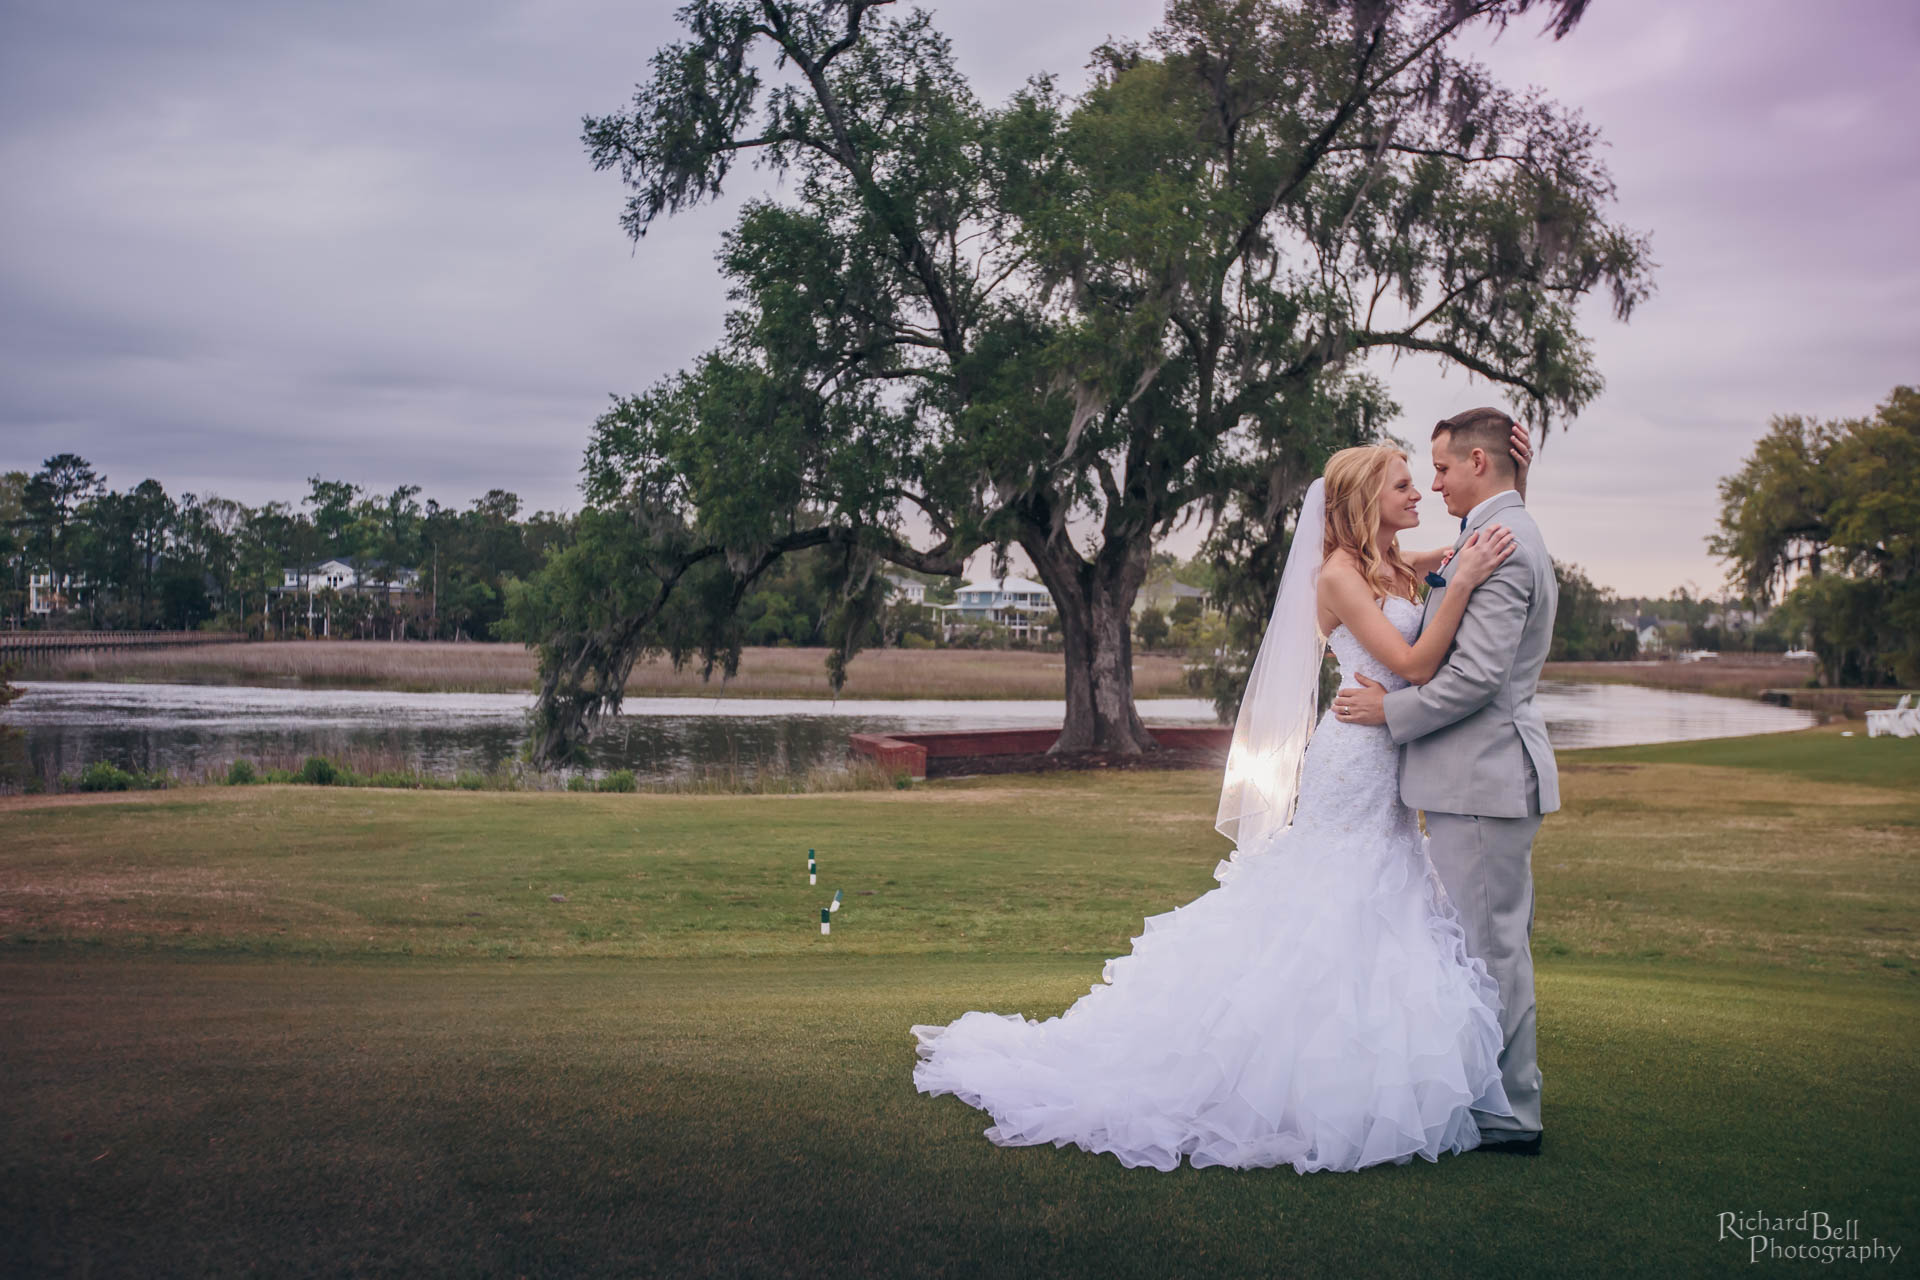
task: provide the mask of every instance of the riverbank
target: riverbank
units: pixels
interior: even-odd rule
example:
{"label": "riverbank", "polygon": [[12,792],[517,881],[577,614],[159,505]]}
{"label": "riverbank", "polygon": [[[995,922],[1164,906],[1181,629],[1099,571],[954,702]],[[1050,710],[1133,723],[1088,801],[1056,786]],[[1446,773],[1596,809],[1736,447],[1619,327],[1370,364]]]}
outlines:
{"label": "riverbank", "polygon": [[1818,667],[1812,659],[1788,659],[1780,655],[1735,653],[1703,661],[1555,662],[1546,664],[1542,679],[1623,684],[1741,698],[1756,698],[1778,706],[1811,712],[1824,718],[1860,720],[1866,710],[1892,708],[1907,689],[1818,688],[1810,685]]}
{"label": "riverbank", "polygon": [[[911,1026],[982,1007],[1046,1018],[1070,1005],[1150,916],[1213,888],[1215,773],[1064,775],[937,782],[902,792],[753,798],[212,788],[75,803],[72,797],[0,800],[0,1067],[10,1087],[0,1099],[0,1268],[12,1273],[240,1274],[248,1271],[569,1274],[1315,1275],[1450,1273],[1664,1276],[1744,1268],[1746,1249],[1713,1229],[1725,1210],[1817,1209],[1897,1244],[1920,1208],[1907,1169],[1919,1134],[1908,1040],[1919,982],[1920,751],[1828,731],[1563,754],[1566,809],[1545,824],[1535,853],[1541,1044],[1552,1133],[1538,1161],[1476,1157],[1303,1178],[1287,1170],[1131,1170],[1073,1148],[998,1149],[979,1135],[989,1119],[958,1101],[913,1092]],[[830,938],[818,935],[818,912],[837,887],[846,894]],[[806,850],[819,853],[820,885],[805,884]]]}
{"label": "riverbank", "polygon": [[[176,782],[220,780],[238,763],[257,773],[304,770],[316,756],[351,774],[428,786],[549,789],[585,785],[577,774],[533,771],[520,760],[532,698],[526,693],[455,694],[80,681],[31,683],[6,715],[25,735],[0,733],[0,789],[73,789],[97,765]],[[634,697],[589,740],[587,766],[602,783],[623,772],[644,790],[809,790],[844,785],[849,742],[904,734],[989,735],[975,747],[1011,748],[1005,732],[1051,740],[1065,712],[1059,700],[891,700]],[[1700,739],[1801,729],[1819,721],[1808,712],[1628,684],[1543,684],[1536,704],[1560,748]],[[1136,706],[1147,725],[1187,738],[1186,746],[1218,747],[1223,733],[1209,701],[1190,699],[1138,699]],[[1193,767],[1221,756],[986,759],[974,751],[962,767],[937,769],[942,776],[1001,771],[1001,767]]]}
{"label": "riverbank", "polygon": [[1594,662],[1548,662],[1543,670],[1542,679],[1627,684],[1728,696],[1756,697],[1765,690],[1803,688],[1818,670],[1813,660],[1788,659],[1776,654],[1724,654],[1716,658],[1692,662],[1649,660]]}
{"label": "riverbank", "polygon": [[[535,657],[518,644],[315,640],[87,651],[38,656],[22,673],[22,679],[421,692],[527,692],[535,685]],[[1063,668],[1060,654],[1025,650],[875,649],[857,655],[841,697],[853,700],[957,700],[1058,699],[1061,695]],[[1711,661],[1553,662],[1543,670],[1545,680],[1622,684],[1753,698],[1768,690],[1794,690],[1793,706],[1853,717],[1864,707],[1882,705],[1882,691],[1806,689],[1815,664],[1768,654],[1727,654]],[[636,665],[626,691],[632,698],[677,696],[797,699],[833,697],[824,668],[825,649],[747,647],[734,680],[703,681],[692,666],[676,673],[664,658]],[[1137,697],[1189,697],[1181,654],[1142,652],[1134,656]]]}
{"label": "riverbank", "polygon": [[[21,679],[229,685],[317,689],[379,689],[403,692],[528,692],[535,686],[535,655],[518,644],[354,641],[291,641],[142,650],[104,650],[44,656],[22,671]],[[1064,678],[1061,654],[1026,650],[863,650],[848,667],[848,681],[840,696],[852,700],[980,700],[1061,698]],[[625,692],[631,697],[831,698],[823,648],[747,647],[734,679],[703,681],[695,665],[676,673],[665,658],[635,665]],[[1141,698],[1189,696],[1179,655],[1143,654],[1135,656],[1135,694]]]}

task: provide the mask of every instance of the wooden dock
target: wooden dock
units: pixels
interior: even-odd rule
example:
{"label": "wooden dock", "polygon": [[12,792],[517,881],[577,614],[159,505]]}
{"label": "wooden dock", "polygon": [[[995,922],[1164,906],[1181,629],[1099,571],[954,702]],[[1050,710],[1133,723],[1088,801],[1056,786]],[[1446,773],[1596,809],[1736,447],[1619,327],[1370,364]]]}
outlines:
{"label": "wooden dock", "polygon": [[244,643],[248,638],[242,634],[187,631],[0,631],[0,658],[69,651],[235,643]]}

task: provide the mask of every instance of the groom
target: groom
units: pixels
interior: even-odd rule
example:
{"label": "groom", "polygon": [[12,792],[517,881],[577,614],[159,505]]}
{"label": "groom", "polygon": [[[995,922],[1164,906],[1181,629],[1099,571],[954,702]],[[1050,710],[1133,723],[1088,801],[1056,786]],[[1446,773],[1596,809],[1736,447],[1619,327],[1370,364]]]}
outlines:
{"label": "groom", "polygon": [[[1501,1074],[1514,1117],[1477,1113],[1483,1151],[1535,1155],[1541,1148],[1541,1076],[1536,1061],[1534,984],[1530,942],[1533,908],[1531,846],[1544,814],[1559,808],[1556,766],[1542,717],[1532,701],[1552,635],[1558,592],[1550,556],[1515,484],[1525,484],[1508,449],[1513,420],[1499,409],[1481,407],[1439,422],[1432,435],[1433,485],[1462,524],[1456,551],[1474,532],[1495,521],[1513,530],[1517,549],[1473,594],[1445,663],[1428,683],[1387,692],[1363,675],[1361,689],[1342,689],[1335,701],[1336,714],[1348,723],[1385,725],[1401,751],[1401,795],[1407,806],[1425,811],[1432,860],[1464,927],[1468,952],[1484,961],[1503,998]],[[1423,617],[1429,616],[1448,588],[1439,584],[1428,594]]]}

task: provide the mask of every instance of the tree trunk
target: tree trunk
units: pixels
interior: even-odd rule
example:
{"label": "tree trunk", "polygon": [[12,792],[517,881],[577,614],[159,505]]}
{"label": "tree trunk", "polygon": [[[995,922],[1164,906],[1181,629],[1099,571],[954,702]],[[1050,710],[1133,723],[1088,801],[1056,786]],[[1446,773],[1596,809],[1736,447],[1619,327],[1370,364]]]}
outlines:
{"label": "tree trunk", "polygon": [[1038,534],[1020,540],[1053,598],[1062,624],[1066,711],[1063,729],[1051,752],[1097,751],[1135,755],[1159,749],[1134,708],[1130,623],[1132,605],[1145,576],[1150,544],[1107,546],[1091,564],[1070,548],[1051,544]]}

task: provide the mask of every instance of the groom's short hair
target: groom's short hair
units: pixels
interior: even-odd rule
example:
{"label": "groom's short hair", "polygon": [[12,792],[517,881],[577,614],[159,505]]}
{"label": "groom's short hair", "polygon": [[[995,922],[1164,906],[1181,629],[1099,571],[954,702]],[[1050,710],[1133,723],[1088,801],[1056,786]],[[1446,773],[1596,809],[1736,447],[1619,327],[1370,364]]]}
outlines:
{"label": "groom's short hair", "polygon": [[1515,465],[1511,452],[1511,437],[1514,421],[1505,411],[1492,407],[1482,407],[1465,411],[1437,423],[1430,438],[1437,440],[1443,434],[1449,435],[1449,450],[1455,457],[1465,459],[1474,448],[1481,448],[1498,474],[1514,475]]}

